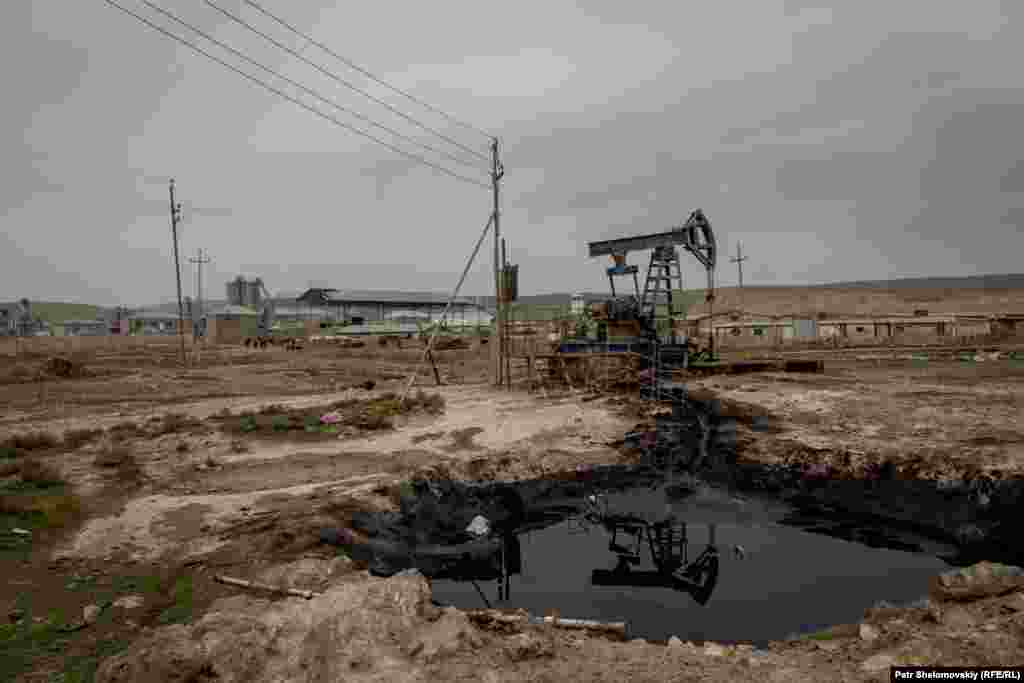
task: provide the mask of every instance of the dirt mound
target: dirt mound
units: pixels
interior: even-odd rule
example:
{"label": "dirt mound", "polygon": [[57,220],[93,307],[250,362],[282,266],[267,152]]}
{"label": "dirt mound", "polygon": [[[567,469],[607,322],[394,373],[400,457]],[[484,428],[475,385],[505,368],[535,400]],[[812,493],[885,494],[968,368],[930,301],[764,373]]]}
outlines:
{"label": "dirt mound", "polygon": [[65,379],[87,377],[89,373],[83,364],[68,358],[67,357],[52,357],[46,361],[43,367],[43,372],[48,375]]}
{"label": "dirt mound", "polygon": [[465,615],[455,610],[439,610],[430,604],[430,587],[421,575],[405,575],[383,581],[363,579],[335,586],[311,600],[287,599],[275,603],[243,594],[217,601],[200,621],[191,626],[171,625],[146,636],[123,653],[104,662],[95,676],[99,683],[109,683],[148,680],[205,680],[266,682],[296,680],[391,681],[422,679],[424,665],[482,646],[485,637],[471,625]]}

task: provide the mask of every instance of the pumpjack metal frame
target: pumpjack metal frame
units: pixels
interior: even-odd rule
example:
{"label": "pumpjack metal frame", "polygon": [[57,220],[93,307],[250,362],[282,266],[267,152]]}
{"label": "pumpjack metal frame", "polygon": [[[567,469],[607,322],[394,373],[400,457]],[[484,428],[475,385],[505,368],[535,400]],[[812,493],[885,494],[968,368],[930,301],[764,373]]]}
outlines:
{"label": "pumpjack metal frame", "polygon": [[[673,262],[678,263],[677,247],[681,247],[692,254],[705,269],[707,280],[706,300],[710,307],[714,297],[714,272],[717,265],[718,250],[715,235],[710,221],[701,209],[697,207],[682,225],[664,232],[592,242],[588,244],[590,257],[611,256],[616,264],[607,270],[613,297],[615,296],[614,276],[633,275],[636,294],[642,312],[652,316],[654,306],[649,299],[659,289],[651,290],[648,284],[653,280],[671,280],[669,264]],[[637,277],[638,267],[625,264],[625,257],[630,251],[653,250],[645,287],[641,294]],[[712,330],[709,345],[713,354],[714,338]],[[671,307],[671,285],[668,289],[669,303]],[[664,269],[665,273],[658,273],[658,269]]]}

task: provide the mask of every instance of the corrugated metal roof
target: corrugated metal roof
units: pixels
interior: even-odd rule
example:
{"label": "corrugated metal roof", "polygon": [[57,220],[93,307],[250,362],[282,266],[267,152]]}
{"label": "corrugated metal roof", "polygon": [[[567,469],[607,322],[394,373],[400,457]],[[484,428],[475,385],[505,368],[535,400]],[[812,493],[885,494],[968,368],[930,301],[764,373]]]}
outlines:
{"label": "corrugated metal roof", "polygon": [[[329,303],[377,303],[407,305],[443,305],[448,302],[450,294],[435,292],[378,291],[370,290],[339,290],[328,294]],[[454,301],[455,304],[466,305],[474,305],[473,301],[463,296]]]}
{"label": "corrugated metal roof", "polygon": [[[178,316],[177,310],[173,312],[158,311],[140,311],[128,315],[129,320],[144,321],[160,321],[177,320]],[[186,312],[185,318],[188,317]]]}

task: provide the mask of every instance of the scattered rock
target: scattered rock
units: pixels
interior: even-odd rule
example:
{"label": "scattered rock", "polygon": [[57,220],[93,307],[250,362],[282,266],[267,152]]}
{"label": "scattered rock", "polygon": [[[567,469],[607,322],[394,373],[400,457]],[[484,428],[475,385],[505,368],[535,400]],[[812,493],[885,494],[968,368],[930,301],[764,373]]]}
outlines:
{"label": "scattered rock", "polygon": [[816,644],[817,649],[827,652],[835,652],[841,648],[841,644],[835,641],[816,641],[815,646]]}
{"label": "scattered rock", "polygon": [[31,536],[32,532],[28,530],[20,528],[15,527],[10,530],[13,534],[17,535],[26,536]]}
{"label": "scattered rock", "polygon": [[423,664],[409,660],[409,644],[422,643],[418,654],[422,659],[436,643],[436,657],[454,647],[475,647],[479,637],[461,613],[429,623],[420,617],[432,594],[424,577],[393,577],[387,580],[355,579],[339,584],[310,600],[273,601],[241,593],[216,601],[201,619],[192,624],[160,627],[144,635],[123,652],[105,660],[95,675],[96,683],[124,683],[146,680],[214,680],[265,683],[289,680],[342,680],[356,682],[415,679]]}
{"label": "scattered rock", "polygon": [[410,651],[416,658],[429,662],[434,662],[462,651],[480,647],[482,643],[482,639],[464,613],[455,608],[446,608],[439,619],[417,638],[413,642]]}
{"label": "scattered rock", "polygon": [[999,626],[994,623],[985,623],[981,628],[982,631],[989,632],[994,632],[999,630]]}
{"label": "scattered rock", "polygon": [[482,537],[488,535],[490,532],[490,524],[488,519],[480,515],[476,515],[467,527],[465,531],[477,537]]}
{"label": "scattered rock", "polygon": [[113,602],[113,606],[128,610],[140,608],[144,603],[144,598],[139,595],[127,595],[119,598]]}
{"label": "scattered rock", "polygon": [[879,653],[866,660],[861,664],[861,669],[868,672],[880,672],[897,665],[897,658],[893,655],[886,653]]}
{"label": "scattered rock", "polygon": [[878,639],[880,635],[878,629],[871,625],[866,623],[861,623],[859,629],[859,635],[860,639],[866,642],[872,642]]}
{"label": "scattered rock", "polygon": [[83,621],[87,624],[94,624],[102,611],[100,607],[94,604],[90,604],[83,608]]}
{"label": "scattered rock", "polygon": [[704,656],[718,657],[722,657],[726,656],[727,652],[726,648],[717,643],[706,643],[703,650]]}
{"label": "scattered rock", "polygon": [[507,638],[503,647],[506,657],[513,662],[519,662],[534,659],[545,658],[554,656],[554,645],[552,637],[547,633],[534,631],[516,634]]}
{"label": "scattered rock", "polygon": [[940,616],[940,623],[954,631],[968,631],[976,626],[976,619],[964,608],[957,606],[953,606],[943,610]]}

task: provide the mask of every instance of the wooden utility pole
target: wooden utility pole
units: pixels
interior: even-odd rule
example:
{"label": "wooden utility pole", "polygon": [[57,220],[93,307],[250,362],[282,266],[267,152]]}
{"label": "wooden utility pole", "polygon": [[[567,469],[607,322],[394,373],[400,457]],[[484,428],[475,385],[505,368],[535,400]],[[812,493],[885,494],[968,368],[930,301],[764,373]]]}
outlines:
{"label": "wooden utility pole", "polygon": [[181,276],[178,241],[178,225],[180,221],[181,207],[180,203],[176,202],[174,193],[175,185],[172,177],[169,185],[172,234],[175,266],[179,321],[178,333],[180,342],[180,350],[182,367],[186,366],[186,358],[184,328],[184,310],[182,298]]}
{"label": "wooden utility pole", "polygon": [[499,182],[503,176],[504,170],[499,158],[499,143],[497,138],[493,138],[491,147],[492,155],[492,173],[493,207],[492,211],[494,235],[494,261],[496,302],[495,319],[495,330],[494,341],[497,345],[497,358],[494,378],[496,385],[500,386],[503,380],[504,360],[505,353],[504,342],[505,323],[504,318],[505,308],[502,293],[502,264],[500,250],[501,241],[500,228],[500,187]]}

